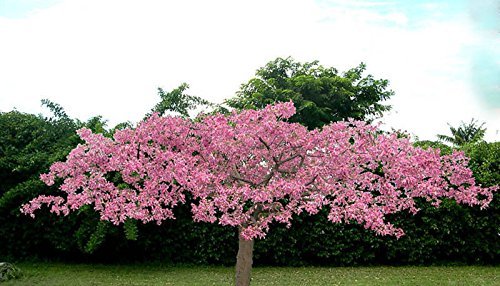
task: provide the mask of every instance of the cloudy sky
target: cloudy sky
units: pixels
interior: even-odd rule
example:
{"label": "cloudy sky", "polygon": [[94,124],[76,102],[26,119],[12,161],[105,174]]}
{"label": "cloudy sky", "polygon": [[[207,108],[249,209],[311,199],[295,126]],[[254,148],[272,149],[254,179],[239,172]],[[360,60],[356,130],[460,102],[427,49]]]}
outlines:
{"label": "cloudy sky", "polygon": [[389,79],[396,94],[390,102],[394,109],[383,118],[386,127],[406,130],[422,139],[435,139],[435,134],[448,132],[448,123],[454,126],[474,118],[486,123],[488,140],[500,141],[500,14],[500,0],[373,0],[302,0],[203,1],[185,0],[179,1],[73,0],[0,0],[0,111],[18,110],[33,113],[41,113],[40,99],[48,98],[62,105],[71,116],[84,120],[95,115],[102,115],[112,125],[125,121],[137,122],[158,100],[156,88],[172,89],[184,81],[191,85],[189,93],[217,102],[234,95],[240,85],[252,77],[256,69],[277,57],[291,56],[300,61],[319,60],[321,64],[345,70],[365,61],[369,72],[376,77]]}

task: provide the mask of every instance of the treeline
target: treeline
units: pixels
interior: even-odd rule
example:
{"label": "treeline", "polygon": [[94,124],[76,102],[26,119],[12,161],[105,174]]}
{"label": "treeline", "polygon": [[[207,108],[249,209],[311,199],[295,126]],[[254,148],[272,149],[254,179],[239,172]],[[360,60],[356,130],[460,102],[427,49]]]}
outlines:
{"label": "treeline", "polygon": [[[48,187],[39,180],[39,175],[47,171],[51,163],[62,160],[80,141],[75,131],[82,126],[111,137],[115,129],[131,126],[125,123],[109,129],[101,117],[95,117],[85,122],[70,118],[59,105],[48,101],[42,101],[52,112],[52,118],[15,111],[0,113],[0,260],[51,260],[117,262],[156,261],[166,263],[212,264],[234,265],[237,248],[237,233],[235,229],[210,224],[193,222],[188,203],[176,209],[176,220],[166,221],[159,226],[154,223],[146,224],[129,221],[121,227],[101,221],[90,205],[65,217],[56,216],[45,209],[39,212],[35,221],[19,212],[21,205],[38,195],[57,193],[57,187]],[[417,215],[397,214],[391,220],[407,234],[398,240],[392,237],[379,237],[355,224],[347,225],[329,223],[325,211],[313,216],[298,216],[289,229],[281,225],[275,226],[265,239],[255,242],[255,264],[291,265],[435,264],[460,263],[498,264],[500,255],[500,226],[499,195],[495,194],[493,201],[488,209],[460,206],[451,201],[445,201],[439,209],[431,208],[424,202],[419,203],[421,210]],[[312,128],[318,128],[330,122],[350,118],[371,120],[391,108],[381,103],[394,94],[388,88],[388,81],[362,75],[366,66],[362,65],[341,74],[333,68],[324,68],[316,62],[301,64],[289,59],[276,59],[257,71],[256,77],[242,86],[236,97],[226,101],[226,106],[233,108],[260,108],[272,102],[293,100],[299,113],[291,119]],[[500,142],[486,143],[473,136],[474,139],[459,146],[471,159],[469,164],[478,183],[487,186],[500,185]],[[224,106],[215,106],[197,97],[186,95],[187,84],[168,92],[159,89],[160,102],[151,110],[158,113],[175,112],[185,117],[199,105],[206,105],[219,112],[228,112]],[[422,148],[440,148],[442,152],[451,152],[452,148],[438,142],[415,142]]]}

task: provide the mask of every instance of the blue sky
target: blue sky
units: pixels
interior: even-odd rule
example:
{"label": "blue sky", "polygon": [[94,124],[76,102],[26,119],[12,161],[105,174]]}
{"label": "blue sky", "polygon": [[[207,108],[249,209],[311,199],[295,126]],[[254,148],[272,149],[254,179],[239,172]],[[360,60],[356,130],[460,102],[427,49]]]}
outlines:
{"label": "blue sky", "polygon": [[29,17],[33,13],[39,10],[48,8],[53,6],[57,4],[61,0],[0,0],[0,17],[13,18],[22,18]]}
{"label": "blue sky", "polygon": [[48,98],[63,105],[71,116],[83,119],[99,114],[108,119],[111,125],[124,121],[138,121],[157,101],[156,88],[160,86],[168,90],[185,81],[191,85],[190,93],[218,102],[233,95],[240,85],[252,77],[256,69],[274,58],[291,56],[300,61],[319,60],[322,64],[344,70],[363,62],[368,65],[368,71],[376,76],[389,79],[396,94],[391,100],[394,109],[382,119],[386,127],[406,130],[422,139],[435,139],[435,134],[448,132],[448,123],[456,125],[473,117],[488,124],[488,140],[500,140],[500,14],[500,0],[447,0],[443,1],[391,0],[368,1],[344,0],[258,0],[184,1],[134,0],[0,0],[0,63],[0,111],[17,110],[35,113],[41,112],[40,99]]}
{"label": "blue sky", "polygon": [[[470,75],[469,79],[475,87],[475,93],[486,108],[500,108],[500,49],[498,48],[500,32],[500,1],[490,0],[471,1],[465,0],[394,0],[366,1],[319,0],[318,2],[327,7],[338,6],[353,10],[362,10],[371,11],[380,15],[387,16],[396,14],[404,17],[405,28],[409,31],[414,31],[432,22],[446,22],[456,18],[459,22],[468,19],[473,30],[481,35],[481,42],[474,44],[465,45],[459,55],[469,60]],[[377,23],[389,27],[396,25],[389,16],[383,21]]]}

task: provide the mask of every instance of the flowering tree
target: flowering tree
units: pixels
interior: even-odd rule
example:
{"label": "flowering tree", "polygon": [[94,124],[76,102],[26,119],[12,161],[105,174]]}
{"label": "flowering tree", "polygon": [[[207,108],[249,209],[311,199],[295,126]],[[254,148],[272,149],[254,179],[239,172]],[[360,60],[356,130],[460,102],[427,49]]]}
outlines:
{"label": "flowering tree", "polygon": [[[174,117],[161,117],[156,114],[146,119],[135,128],[116,131],[112,140],[83,128],[77,132],[85,142],[71,151],[66,161],[53,164],[49,173],[40,177],[49,186],[59,179],[64,196],[40,196],[22,207],[22,212],[31,215],[44,204],[51,206],[51,212],[65,215],[90,203],[103,219],[118,224],[130,218],[146,222],[173,219],[173,207],[185,203],[187,193],[193,197],[192,210],[194,220],[238,227],[239,233],[239,246],[236,269],[236,285],[249,285],[252,260],[253,242],[255,238],[264,238],[272,222],[278,222],[290,225],[293,215],[305,212],[313,215],[326,206],[329,210],[328,219],[334,223],[359,223],[381,235],[401,236],[404,232],[384,219],[385,215],[404,210],[416,213],[415,198],[424,198],[437,206],[442,198],[452,198],[461,203],[486,207],[497,187],[487,189],[476,186],[465,156],[458,152],[441,157],[438,150],[414,148],[407,139],[392,135],[380,134],[375,127],[356,121],[333,123],[320,130],[309,131],[301,125],[283,121],[295,113],[292,102],[267,107],[261,111],[248,110],[226,116],[222,115],[207,116],[195,121]],[[120,183],[110,179],[118,176]]]}

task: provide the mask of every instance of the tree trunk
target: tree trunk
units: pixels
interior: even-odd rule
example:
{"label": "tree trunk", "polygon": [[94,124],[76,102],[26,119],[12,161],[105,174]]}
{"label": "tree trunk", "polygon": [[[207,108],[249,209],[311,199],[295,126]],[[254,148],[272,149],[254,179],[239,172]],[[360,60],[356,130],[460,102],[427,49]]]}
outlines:
{"label": "tree trunk", "polygon": [[252,264],[253,262],[253,250],[254,240],[246,240],[242,237],[240,232],[239,237],[239,247],[237,256],[236,269],[236,280],[235,282],[236,286],[250,286]]}

